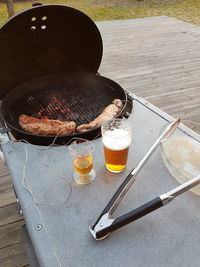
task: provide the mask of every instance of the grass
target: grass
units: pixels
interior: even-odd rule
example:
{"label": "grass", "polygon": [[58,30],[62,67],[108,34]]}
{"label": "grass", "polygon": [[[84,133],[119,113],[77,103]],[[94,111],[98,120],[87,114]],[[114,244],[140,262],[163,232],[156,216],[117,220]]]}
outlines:
{"label": "grass", "polygon": [[[38,2],[45,4],[60,4],[65,5],[76,8],[82,11],[90,17],[95,21],[107,20],[122,19],[137,18],[154,16],[165,15],[179,19],[188,22],[200,25],[200,0],[145,0],[141,1],[133,0],[73,0],[42,0]],[[19,2],[14,4],[15,13],[21,12],[23,10],[31,7],[32,3],[30,2]],[[8,18],[6,7],[5,3],[0,3],[0,25],[4,23]]]}

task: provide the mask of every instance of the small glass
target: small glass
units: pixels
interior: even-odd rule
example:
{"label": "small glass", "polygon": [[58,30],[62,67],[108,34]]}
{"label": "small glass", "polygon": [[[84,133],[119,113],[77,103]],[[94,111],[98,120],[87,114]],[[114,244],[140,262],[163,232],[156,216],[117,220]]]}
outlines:
{"label": "small glass", "polygon": [[103,124],[101,127],[102,137],[102,141],[104,146],[105,164],[106,168],[110,171],[114,173],[119,173],[123,171],[126,167],[127,163],[129,147],[131,143],[132,135],[132,131],[130,123],[125,119],[115,119]]}
{"label": "small glass", "polygon": [[70,144],[69,148],[69,152],[72,154],[73,158],[74,173],[73,176],[74,179],[77,184],[88,184],[92,182],[95,178],[96,175],[94,170],[93,169],[93,159],[92,154],[94,150],[94,146],[93,143],[87,140],[83,140],[81,139]]}

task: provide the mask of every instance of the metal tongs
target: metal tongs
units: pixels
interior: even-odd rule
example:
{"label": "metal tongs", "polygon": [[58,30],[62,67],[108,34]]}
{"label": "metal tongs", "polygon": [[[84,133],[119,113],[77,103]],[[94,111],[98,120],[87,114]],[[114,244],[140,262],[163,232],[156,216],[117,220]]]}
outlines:
{"label": "metal tongs", "polygon": [[128,190],[135,180],[136,176],[153,153],[161,141],[172,133],[180,123],[180,119],[179,119],[169,124],[159,137],[136,167],[128,175],[115,193],[94,224],[89,226],[90,231],[95,240],[100,240],[105,238],[112,232],[120,228],[129,223],[134,221],[159,208],[167,204],[177,196],[182,193],[190,189],[196,185],[200,183],[200,175],[166,193],[161,195],[137,208],[121,216],[114,219],[111,216]]}

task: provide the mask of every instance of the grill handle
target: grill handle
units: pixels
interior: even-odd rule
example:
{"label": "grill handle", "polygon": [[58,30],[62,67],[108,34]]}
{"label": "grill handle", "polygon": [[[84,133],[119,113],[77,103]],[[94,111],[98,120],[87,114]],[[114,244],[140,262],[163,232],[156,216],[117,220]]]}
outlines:
{"label": "grill handle", "polygon": [[33,2],[35,3],[32,3],[32,7],[39,6],[43,4],[38,2]]}
{"label": "grill handle", "polygon": [[3,143],[4,143],[10,140],[10,137],[8,133],[10,130],[8,127],[7,128],[2,118],[1,117],[0,115],[0,144]]}
{"label": "grill handle", "polygon": [[5,124],[2,118],[0,116],[0,133],[6,133],[10,131],[10,130]]}

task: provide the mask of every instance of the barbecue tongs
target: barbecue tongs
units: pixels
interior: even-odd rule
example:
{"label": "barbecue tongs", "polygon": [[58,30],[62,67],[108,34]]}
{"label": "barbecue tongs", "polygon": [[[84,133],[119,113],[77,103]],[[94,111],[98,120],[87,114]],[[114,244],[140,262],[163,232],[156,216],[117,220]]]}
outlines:
{"label": "barbecue tongs", "polygon": [[138,164],[130,173],[125,179],[113,196],[107,205],[104,209],[94,225],[89,226],[89,229],[95,240],[99,240],[103,239],[109,235],[112,232],[120,228],[129,223],[134,221],[159,208],[167,204],[177,196],[182,193],[188,190],[199,183],[200,183],[200,175],[166,193],[161,195],[137,208],[121,216],[114,219],[111,216],[128,190],[135,180],[136,176],[147,161],[153,153],[159,144],[164,138],[169,136],[176,128],[180,122],[180,119],[179,119],[169,124],[160,136],[152,146],[143,158]]}

